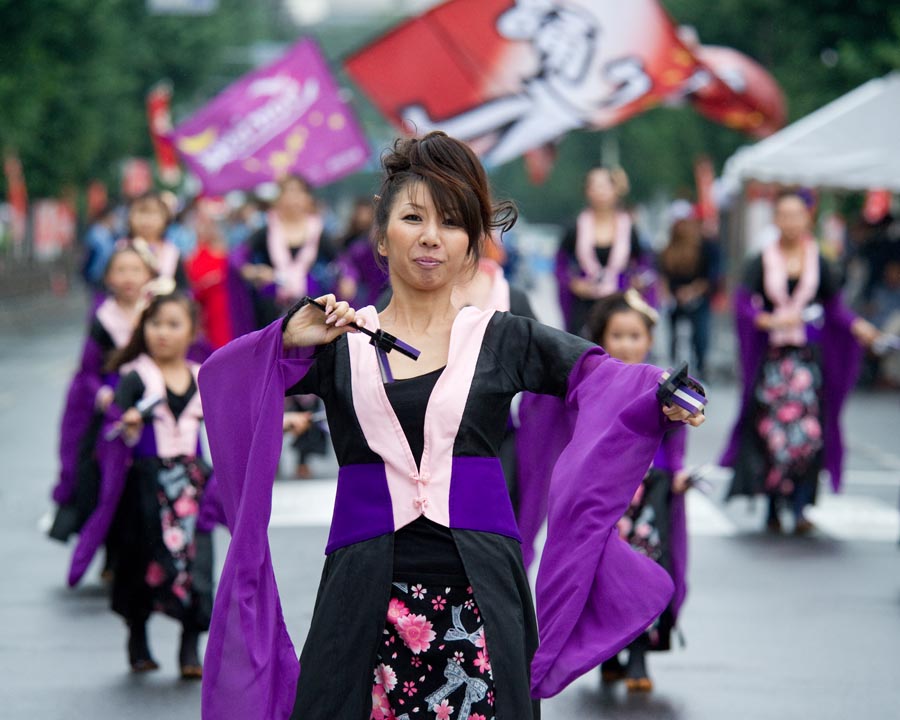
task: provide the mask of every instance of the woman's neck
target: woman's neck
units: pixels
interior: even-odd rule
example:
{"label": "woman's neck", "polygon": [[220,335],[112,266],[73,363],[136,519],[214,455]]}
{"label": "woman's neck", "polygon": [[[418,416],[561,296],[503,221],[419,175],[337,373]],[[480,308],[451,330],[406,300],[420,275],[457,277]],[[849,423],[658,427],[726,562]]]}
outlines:
{"label": "woman's neck", "polygon": [[781,235],[778,242],[781,250],[788,254],[799,251],[802,247],[802,237],[791,238]]}
{"label": "woman's neck", "polygon": [[133,299],[129,299],[113,296],[113,300],[119,308],[128,313],[133,313],[136,309],[139,301],[138,298]]}
{"label": "woman's neck", "polygon": [[599,207],[593,207],[592,211],[596,220],[601,221],[607,221],[615,218],[617,210],[615,206],[601,206]]}
{"label": "woman's neck", "polygon": [[459,310],[451,302],[452,286],[432,291],[422,291],[397,283],[393,283],[393,295],[390,303],[380,315],[381,323],[394,328],[404,328],[417,335],[426,334],[435,327],[444,327],[453,321]]}
{"label": "woman's neck", "polygon": [[176,372],[184,369],[188,367],[187,358],[183,356],[166,359],[152,358],[162,373],[172,372]]}
{"label": "woman's neck", "polygon": [[306,213],[301,213],[287,212],[276,210],[276,214],[283,225],[292,226],[298,226],[304,223],[308,217]]}

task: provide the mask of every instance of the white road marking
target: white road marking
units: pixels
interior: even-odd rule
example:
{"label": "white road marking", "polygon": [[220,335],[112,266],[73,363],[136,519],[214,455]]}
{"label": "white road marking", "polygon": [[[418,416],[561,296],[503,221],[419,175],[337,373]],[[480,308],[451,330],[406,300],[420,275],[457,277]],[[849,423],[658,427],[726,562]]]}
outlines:
{"label": "white road marking", "polygon": [[[833,495],[822,491],[817,505],[809,509],[809,516],[822,534],[841,540],[858,541],[897,542],[900,537],[900,515],[896,506],[877,498],[858,495]],[[281,481],[275,483],[270,527],[326,527],[330,525],[336,490],[336,479],[325,480]],[[734,521],[716,500],[697,491],[690,491],[686,497],[689,535],[696,537],[730,537],[749,530]],[[850,484],[870,483],[887,485],[890,481],[887,473],[855,471],[848,476]],[[538,548],[543,544],[539,539]]]}
{"label": "white road marking", "polygon": [[331,520],[336,491],[336,479],[318,480],[279,481],[274,484],[272,511],[269,527],[329,527]]}
{"label": "white road marking", "polygon": [[896,543],[900,537],[900,514],[896,508],[876,498],[856,495],[826,495],[819,498],[817,505],[808,510],[808,516],[823,533],[835,538],[845,540],[886,541]]}

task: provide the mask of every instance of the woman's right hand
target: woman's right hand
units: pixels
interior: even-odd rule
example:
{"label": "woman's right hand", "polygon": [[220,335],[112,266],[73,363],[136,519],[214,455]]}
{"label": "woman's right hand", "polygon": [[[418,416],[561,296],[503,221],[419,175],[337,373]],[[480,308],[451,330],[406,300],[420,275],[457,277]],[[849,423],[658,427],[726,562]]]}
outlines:
{"label": "woman's right hand", "polygon": [[299,309],[289,320],[283,334],[283,344],[285,348],[318,346],[328,344],[347,332],[359,332],[349,324],[354,323],[362,327],[364,319],[356,316],[355,310],[345,301],[338,302],[332,293],[316,298],[317,302],[325,306],[325,313],[319,308],[309,304]]}
{"label": "woman's right hand", "polygon": [[143,429],[143,419],[140,412],[136,408],[132,407],[125,411],[120,420],[122,428],[122,437],[127,445],[135,445],[139,439]]}

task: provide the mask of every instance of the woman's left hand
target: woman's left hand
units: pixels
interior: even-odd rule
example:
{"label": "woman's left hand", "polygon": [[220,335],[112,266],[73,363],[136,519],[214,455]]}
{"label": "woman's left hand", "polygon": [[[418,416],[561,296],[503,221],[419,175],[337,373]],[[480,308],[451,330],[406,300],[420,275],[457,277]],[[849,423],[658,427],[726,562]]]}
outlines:
{"label": "woman's left hand", "polygon": [[859,343],[863,346],[867,348],[871,347],[882,334],[873,324],[858,316],[853,322],[851,326],[851,332]]}
{"label": "woman's left hand", "polygon": [[673,422],[682,422],[690,425],[697,428],[705,422],[706,418],[702,410],[692,414],[687,410],[677,405],[671,403],[662,405],[662,411],[669,420]]}

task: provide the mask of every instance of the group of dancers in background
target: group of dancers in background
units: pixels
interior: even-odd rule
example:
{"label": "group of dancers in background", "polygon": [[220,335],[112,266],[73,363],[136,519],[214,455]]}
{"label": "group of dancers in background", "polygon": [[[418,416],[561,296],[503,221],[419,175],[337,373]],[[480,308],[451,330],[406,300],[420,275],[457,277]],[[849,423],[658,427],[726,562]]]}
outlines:
{"label": "group of dancers in background", "polygon": [[[213,610],[212,530],[218,523],[235,531],[200,439],[204,415],[198,385],[199,363],[232,340],[272,326],[302,299],[331,297],[351,308],[391,305],[390,267],[379,247],[377,208],[369,199],[355,203],[348,229],[338,240],[328,237],[317,200],[304,180],[291,176],[281,180],[278,196],[258,224],[246,223],[239,242],[230,244],[218,220],[198,206],[192,222],[197,244],[187,252],[178,246],[172,209],[162,194],[146,193],[128,204],[127,232],[115,238],[116,214],[104,211],[94,227],[86,272],[95,290],[80,366],[68,389],[60,430],[60,475],[51,495],[58,509],[50,535],[64,542],[77,535],[67,582],[76,586],[101,548],[112,608],[127,624],[127,663],[134,673],[158,669],[145,629],[151,613],[163,613],[182,624],[182,638],[176,663],[185,679],[203,676],[199,639],[209,628]],[[796,533],[813,529],[803,510],[815,501],[820,470],[827,470],[836,489],[840,487],[842,447],[838,420],[843,402],[854,385],[863,349],[878,340],[879,331],[844,307],[834,271],[819,252],[804,196],[786,191],[774,203],[779,239],[749,261],[734,295],[743,384],[740,415],[721,463],[735,469],[730,495],[768,495],[768,529],[780,532],[784,507],[791,509]],[[561,240],[555,269],[566,330],[627,365],[640,365],[650,358],[660,308],[666,308],[673,324],[686,318],[692,326],[692,373],[706,377],[712,297],[720,290],[721,264],[716,238],[705,236],[703,223],[689,210],[673,218],[668,245],[657,258],[640,239],[631,215],[622,207],[628,181],[622,171],[598,167],[587,173],[584,208]],[[676,587],[665,611],[634,636],[624,657],[610,652],[601,669],[604,682],[624,681],[632,692],[652,689],[645,653],[671,648],[671,635],[686,595],[687,543],[684,495],[693,482],[685,463],[686,429],[681,424],[665,433],[650,467],[616,525],[620,537],[635,551],[659,563]],[[570,437],[562,399],[526,392],[511,410],[499,455],[523,542],[526,565],[534,559],[533,541],[547,516],[552,469]],[[471,272],[453,286],[453,305],[534,318],[525,293],[506,278],[500,233],[493,233]],[[284,400],[282,431],[294,436],[300,452],[298,476],[308,477],[307,455],[321,449],[326,437],[313,382],[303,381]],[[427,582],[416,595],[411,581],[428,576],[413,574],[396,583],[390,606],[418,618]],[[372,718],[396,684],[381,662],[372,694]],[[421,525],[405,539],[429,548],[441,530]],[[473,672],[489,670],[487,647],[472,653]],[[393,385],[387,395],[393,405],[410,388],[412,379]],[[389,628],[404,643],[399,617]],[[410,647],[410,666],[415,666],[419,651]],[[541,438],[541,457],[536,457],[534,438]],[[491,712],[485,692],[480,712]]]}

